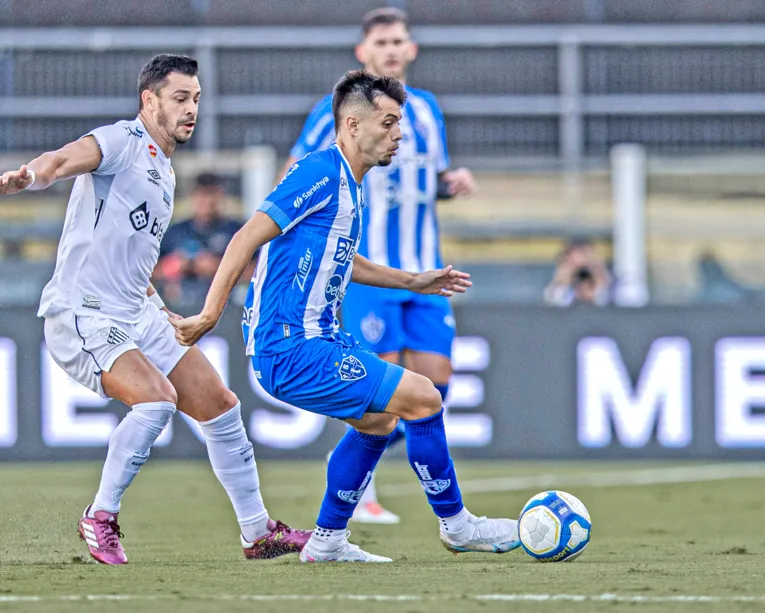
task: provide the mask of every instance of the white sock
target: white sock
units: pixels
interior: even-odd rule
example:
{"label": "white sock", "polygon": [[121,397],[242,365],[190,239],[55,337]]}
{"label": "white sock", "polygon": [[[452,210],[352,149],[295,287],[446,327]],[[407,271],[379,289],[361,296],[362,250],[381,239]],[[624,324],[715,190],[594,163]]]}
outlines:
{"label": "white sock", "polygon": [[91,509],[91,516],[95,511],[102,510],[117,514],[120,509],[122,496],[148,458],[151,446],[171,419],[176,410],[175,404],[168,402],[148,402],[135,405],[114,431],[110,438],[107,456],[104,466],[98,491]]}
{"label": "white sock", "polygon": [[311,540],[313,549],[321,551],[333,551],[337,549],[346,538],[347,529],[330,529],[317,527],[312,533]]}
{"label": "white sock", "polygon": [[253,451],[252,443],[248,440],[241,415],[241,403],[237,405],[225,413],[209,421],[200,423],[206,439],[209,458],[215,474],[227,493],[231,501],[244,538],[247,542],[253,542],[258,537],[267,533],[268,517],[259,488],[259,477]]}
{"label": "white sock", "polygon": [[471,515],[464,506],[460,512],[453,516],[445,518],[439,518],[439,520],[441,531],[451,534],[459,534],[464,528],[468,519]]}
{"label": "white sock", "polygon": [[370,503],[378,503],[375,482],[374,472],[372,477],[368,483],[359,501],[358,506],[363,506]]}

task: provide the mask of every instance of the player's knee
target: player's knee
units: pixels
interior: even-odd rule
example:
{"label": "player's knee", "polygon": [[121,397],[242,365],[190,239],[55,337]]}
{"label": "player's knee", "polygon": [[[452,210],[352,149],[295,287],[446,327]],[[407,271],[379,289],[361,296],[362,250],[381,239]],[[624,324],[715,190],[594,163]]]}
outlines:
{"label": "player's knee", "polygon": [[423,419],[434,415],[440,411],[442,406],[442,402],[441,395],[430,380],[423,376],[417,374],[418,380],[412,395],[411,401],[407,410],[407,415],[403,416],[405,420],[412,420]]}
{"label": "player's knee", "polygon": [[173,386],[167,378],[162,377],[148,382],[144,390],[144,394],[149,402],[165,402],[177,404],[178,398],[177,392]]}

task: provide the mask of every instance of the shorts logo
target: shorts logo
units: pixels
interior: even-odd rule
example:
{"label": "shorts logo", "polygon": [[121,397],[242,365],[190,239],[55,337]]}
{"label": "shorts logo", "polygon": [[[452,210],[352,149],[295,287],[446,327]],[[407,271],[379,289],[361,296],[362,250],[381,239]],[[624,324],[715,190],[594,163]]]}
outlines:
{"label": "shorts logo", "polygon": [[371,312],[361,320],[361,331],[363,336],[366,341],[372,344],[378,343],[382,338],[384,334],[386,325],[384,320],[376,315],[372,312]]}
{"label": "shorts logo", "polygon": [[325,298],[328,303],[330,303],[337,299],[342,300],[342,290],[341,290],[343,279],[340,274],[334,274],[328,281],[325,287]]}
{"label": "shorts logo", "polygon": [[451,480],[437,479],[433,479],[430,473],[427,465],[422,465],[416,462],[414,463],[423,488],[426,493],[432,495],[440,494],[450,487],[451,483]]}
{"label": "shorts logo", "polygon": [[100,298],[92,295],[86,295],[83,297],[82,306],[85,308],[96,310],[101,310],[101,303]]}
{"label": "shorts logo", "polygon": [[361,485],[358,490],[340,490],[336,493],[338,497],[346,502],[353,504],[357,504],[360,500],[366,488],[372,477],[372,472],[368,471]]}
{"label": "shorts logo", "polygon": [[122,344],[128,341],[130,337],[129,338],[128,334],[116,327],[112,327],[102,330],[101,332],[106,338],[108,344],[113,345],[117,345]]}
{"label": "shorts logo", "polygon": [[149,218],[147,202],[144,202],[130,212],[129,217],[132,225],[137,232],[147,227],[149,223]]}
{"label": "shorts logo", "polygon": [[455,328],[456,324],[454,316],[450,314],[449,314],[445,316],[443,321],[445,325],[451,328]]}
{"label": "shorts logo", "polygon": [[365,367],[355,356],[347,356],[341,362],[339,370],[340,376],[343,381],[355,381],[364,378],[367,374]]}
{"label": "shorts logo", "polygon": [[354,243],[350,238],[340,237],[338,239],[335,253],[332,260],[338,264],[345,265],[354,259],[356,253]]}

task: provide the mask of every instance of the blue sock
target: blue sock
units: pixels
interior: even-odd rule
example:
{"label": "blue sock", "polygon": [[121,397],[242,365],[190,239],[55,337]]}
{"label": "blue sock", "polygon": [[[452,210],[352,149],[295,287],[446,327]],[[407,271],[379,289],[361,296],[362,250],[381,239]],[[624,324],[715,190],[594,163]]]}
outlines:
{"label": "blue sock", "polygon": [[405,437],[405,426],[403,420],[399,420],[396,428],[391,432],[388,444],[388,447],[391,447],[403,440]]}
{"label": "blue sock", "polygon": [[354,429],[349,429],[333,451],[327,466],[327,487],[317,521],[317,526],[324,529],[338,530],[346,528],[349,520],[371,477],[376,465],[388,444],[390,436],[375,436],[361,433]]}
{"label": "blue sock", "polygon": [[409,461],[421,482],[434,513],[439,517],[452,517],[464,508],[454,466],[448,451],[443,418],[443,409],[439,412],[427,418],[405,422],[407,449]]}
{"label": "blue sock", "polygon": [[443,402],[445,401],[448,393],[449,386],[448,382],[447,384],[441,384],[443,385],[435,384],[436,388],[440,394]]}

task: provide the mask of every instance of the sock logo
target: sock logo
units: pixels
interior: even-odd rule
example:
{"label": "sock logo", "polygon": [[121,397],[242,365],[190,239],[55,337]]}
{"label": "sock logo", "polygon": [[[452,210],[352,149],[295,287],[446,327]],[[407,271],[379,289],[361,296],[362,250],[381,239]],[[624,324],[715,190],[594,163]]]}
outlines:
{"label": "sock logo", "polygon": [[451,486],[451,479],[433,479],[430,473],[427,465],[422,465],[416,462],[414,463],[415,467],[421,482],[421,484],[426,494],[437,495],[443,492]]}
{"label": "sock logo", "polygon": [[352,504],[357,504],[360,500],[366,488],[372,477],[372,472],[368,471],[361,485],[358,490],[338,490],[337,494],[340,499]]}

